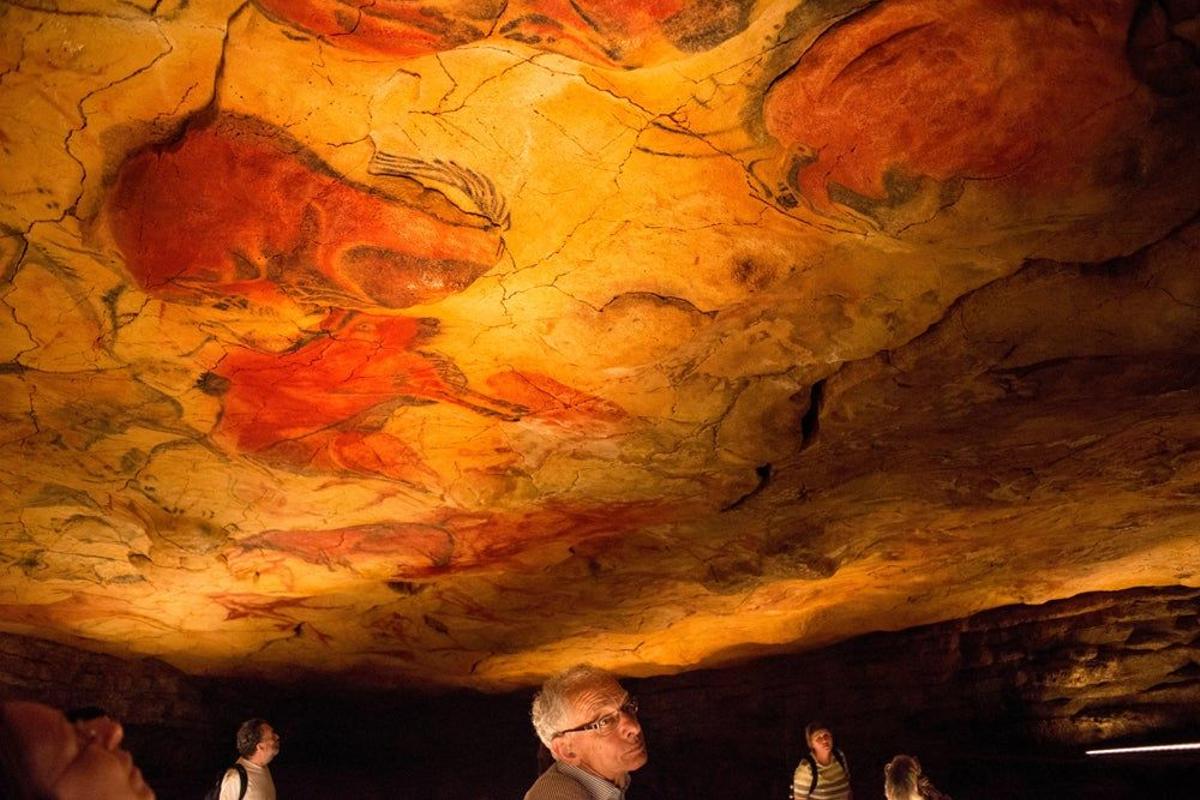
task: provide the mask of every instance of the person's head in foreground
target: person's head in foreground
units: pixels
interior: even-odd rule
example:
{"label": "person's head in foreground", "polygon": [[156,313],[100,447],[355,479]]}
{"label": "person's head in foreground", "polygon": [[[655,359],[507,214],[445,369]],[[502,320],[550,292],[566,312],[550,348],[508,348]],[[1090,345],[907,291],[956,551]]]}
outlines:
{"label": "person's head in foreground", "polygon": [[608,672],[583,663],[571,668],[547,681],[533,702],[532,721],[538,736],[551,752],[556,761],[572,765],[622,788],[628,783],[629,774],[647,762],[647,752],[638,719],[636,702]]}
{"label": "person's head in foreground", "polygon": [[72,723],[58,710],[33,702],[7,702],[0,705],[0,796],[6,800],[154,800],[155,794],[145,782],[129,753],[120,747],[124,733],[121,724],[106,716]]}

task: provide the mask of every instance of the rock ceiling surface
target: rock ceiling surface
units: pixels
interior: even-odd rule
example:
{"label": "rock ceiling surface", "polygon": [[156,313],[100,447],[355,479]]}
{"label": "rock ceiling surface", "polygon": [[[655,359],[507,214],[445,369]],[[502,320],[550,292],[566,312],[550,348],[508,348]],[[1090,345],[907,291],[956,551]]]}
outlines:
{"label": "rock ceiling surface", "polygon": [[519,686],[580,658],[637,674],[666,672],[1093,590],[1200,581],[1200,81],[1197,3],[1114,0],[858,0],[581,0],[21,1],[0,5],[0,494],[0,628],[127,656],[157,656],[192,672],[290,677],[318,673],[378,684]]}

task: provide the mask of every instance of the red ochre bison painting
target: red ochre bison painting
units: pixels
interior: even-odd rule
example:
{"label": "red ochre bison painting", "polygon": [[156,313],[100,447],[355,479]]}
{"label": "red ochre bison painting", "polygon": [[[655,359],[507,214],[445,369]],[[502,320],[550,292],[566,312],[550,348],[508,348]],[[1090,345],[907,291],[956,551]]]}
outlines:
{"label": "red ochre bison painting", "polygon": [[435,320],[347,314],[345,321],[331,316],[329,331],[284,354],[264,353],[245,348],[232,349],[202,384],[223,399],[223,414],[213,434],[217,443],[232,451],[252,455],[271,465],[295,470],[380,476],[421,486],[436,481],[436,476],[408,444],[382,429],[389,415],[398,407],[440,402],[458,405],[479,414],[508,421],[539,420],[553,426],[605,430],[626,418],[624,412],[614,404],[570,388],[538,373],[504,372],[486,380],[495,397],[473,391],[451,361],[418,348],[436,332]]}
{"label": "red ochre bison painting", "polygon": [[1124,119],[1135,118],[1137,85],[1124,54],[1133,0],[1081,0],[1047,3],[1036,0],[951,0],[932,4],[921,0],[897,0],[872,7],[826,32],[769,90],[764,103],[765,126],[786,152],[767,188],[782,207],[804,203],[824,212],[835,202],[870,213],[871,206],[897,205],[910,199],[916,180],[953,181],[1015,177],[1023,192],[1057,188],[1085,171],[1079,159],[1093,153]]}
{"label": "red ochre bison painting", "polygon": [[435,301],[462,290],[498,263],[504,246],[497,227],[484,217],[460,211],[434,192],[420,191],[414,201],[355,183],[338,174],[280,129],[249,117],[222,115],[209,123],[189,127],[180,140],[146,148],[130,157],[120,168],[107,207],[110,230],[139,286],[155,296],[182,302],[248,303],[253,305],[397,309]]}
{"label": "red ochre bison painting", "polygon": [[329,567],[349,568],[371,577],[395,580],[424,580],[444,573],[499,566],[540,543],[559,542],[568,545],[670,521],[676,512],[661,503],[624,503],[584,508],[551,507],[509,512],[467,513],[447,509],[426,522],[394,522],[330,529],[271,530],[243,541],[226,556],[235,573],[242,558],[256,570],[263,570],[263,555],[271,553]]}
{"label": "red ochre bison painting", "polygon": [[538,374],[505,373],[491,382],[499,397],[476,392],[451,360],[428,349],[439,330],[437,320],[381,313],[438,300],[466,287],[495,264],[503,249],[497,225],[489,216],[464,213],[433,193],[421,189],[412,201],[347,181],[277,128],[243,116],[223,116],[189,127],[178,140],[138,151],[119,169],[107,208],[108,225],[134,279],[147,293],[168,301],[272,309],[328,309],[320,327],[281,352],[267,352],[236,344],[200,382],[201,389],[221,399],[222,411],[212,436],[225,450],[293,471],[375,476],[427,487],[438,478],[411,446],[385,430],[390,415],[400,407],[447,402],[499,420],[544,419],[562,426],[588,418],[604,425],[623,415],[616,407]]}
{"label": "red ochre bison painting", "polygon": [[451,49],[495,36],[598,65],[632,67],[664,62],[688,53],[710,49],[747,28],[754,0],[514,0],[506,3],[493,0],[427,0],[417,3],[398,0],[347,3],[342,0],[255,0],[259,9],[279,23],[307,32],[337,46],[401,60]]}
{"label": "red ochre bison painting", "polygon": [[414,450],[401,440],[381,430],[391,412],[400,407],[446,401],[485,415],[516,421],[529,409],[471,391],[465,378],[450,361],[420,349],[436,333],[436,320],[348,314],[327,317],[323,333],[286,353],[265,353],[242,347],[232,349],[202,384],[206,389],[222,397],[223,413],[213,435],[217,442],[236,452],[253,455],[270,464],[296,470],[375,475],[422,485],[436,478]]}

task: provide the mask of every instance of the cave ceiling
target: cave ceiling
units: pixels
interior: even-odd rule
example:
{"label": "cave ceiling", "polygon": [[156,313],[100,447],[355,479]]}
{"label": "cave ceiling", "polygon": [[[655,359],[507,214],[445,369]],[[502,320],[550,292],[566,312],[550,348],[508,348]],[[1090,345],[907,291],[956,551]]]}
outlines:
{"label": "cave ceiling", "polygon": [[676,671],[1095,590],[1200,582],[1200,3],[1114,0],[858,0],[509,0],[23,1],[0,3],[0,629],[130,657],[157,657],[192,673],[288,679],[321,675],[376,685],[519,687],[580,659],[639,675]]}

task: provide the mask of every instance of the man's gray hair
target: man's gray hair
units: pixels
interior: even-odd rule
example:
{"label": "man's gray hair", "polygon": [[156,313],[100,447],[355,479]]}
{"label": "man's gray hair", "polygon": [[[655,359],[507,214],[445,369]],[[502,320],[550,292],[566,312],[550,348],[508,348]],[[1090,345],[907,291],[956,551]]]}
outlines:
{"label": "man's gray hair", "polygon": [[531,714],[533,726],[541,742],[549,747],[556,733],[565,727],[572,711],[572,704],[576,695],[583,689],[593,687],[595,684],[615,679],[609,672],[585,663],[576,665],[548,679],[533,700]]}
{"label": "man's gray hair", "polygon": [[260,718],[253,718],[244,722],[240,725],[236,735],[236,745],[239,755],[248,758],[254,754],[262,738],[262,727],[269,723]]}

